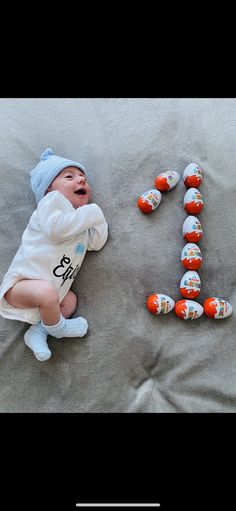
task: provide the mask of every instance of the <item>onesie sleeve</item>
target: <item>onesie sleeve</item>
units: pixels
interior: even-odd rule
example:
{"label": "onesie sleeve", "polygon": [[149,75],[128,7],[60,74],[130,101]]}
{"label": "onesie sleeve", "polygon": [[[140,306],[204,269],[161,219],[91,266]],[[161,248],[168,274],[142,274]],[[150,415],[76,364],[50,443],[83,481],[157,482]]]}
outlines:
{"label": "onesie sleeve", "polygon": [[59,242],[68,240],[77,235],[87,230],[98,226],[104,223],[105,219],[101,209],[94,203],[82,206],[75,210],[68,200],[58,191],[48,193],[39,203],[37,209],[38,219],[41,228],[45,235],[52,241]]}
{"label": "onesie sleeve", "polygon": [[106,221],[103,222],[103,223],[95,227],[90,228],[89,231],[89,241],[87,249],[89,251],[97,251],[101,249],[105,244],[107,240],[108,236],[108,225]]}

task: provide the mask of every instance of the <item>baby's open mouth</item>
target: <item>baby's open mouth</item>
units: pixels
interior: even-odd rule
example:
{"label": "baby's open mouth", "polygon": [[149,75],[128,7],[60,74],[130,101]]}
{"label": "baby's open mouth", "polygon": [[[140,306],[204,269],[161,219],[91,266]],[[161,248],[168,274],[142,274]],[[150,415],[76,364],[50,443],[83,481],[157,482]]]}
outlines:
{"label": "baby's open mouth", "polygon": [[78,195],[86,195],[86,190],[84,189],[80,189],[74,192]]}

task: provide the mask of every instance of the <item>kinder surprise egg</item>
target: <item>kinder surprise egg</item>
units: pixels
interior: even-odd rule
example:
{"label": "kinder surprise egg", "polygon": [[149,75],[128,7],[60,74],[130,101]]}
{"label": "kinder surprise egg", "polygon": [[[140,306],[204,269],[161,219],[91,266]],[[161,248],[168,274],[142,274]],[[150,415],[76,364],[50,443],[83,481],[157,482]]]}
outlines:
{"label": "kinder surprise egg", "polygon": [[212,297],[210,297],[204,301],[203,306],[205,314],[210,318],[218,319],[222,319],[226,318],[231,315],[232,311],[232,307],[227,301],[220,298]]}
{"label": "kinder surprise egg", "polygon": [[180,293],[186,298],[194,299],[195,298],[200,294],[201,288],[201,281],[199,276],[197,272],[195,271],[187,271],[183,276],[180,282]]}
{"label": "kinder surprise egg", "polygon": [[184,267],[189,270],[195,270],[199,269],[202,263],[202,256],[200,248],[196,244],[192,243],[187,243],[184,247],[181,254],[181,261]]}
{"label": "kinder surprise egg", "polygon": [[152,313],[155,314],[162,314],[160,313],[166,314],[172,310],[174,308],[175,304],[174,300],[168,296],[163,294],[153,294],[148,297],[146,304],[147,309]]}
{"label": "kinder surprise egg", "polygon": [[187,192],[185,194],[183,203],[184,205],[185,210],[190,214],[199,214],[201,211],[203,207],[203,201],[202,196],[198,189],[194,188],[189,188]]}
{"label": "kinder surprise egg", "polygon": [[184,222],[183,224],[182,231],[183,236],[186,241],[195,243],[199,242],[203,235],[203,232],[201,224],[198,219],[194,216],[188,216]]}
{"label": "kinder surprise egg", "polygon": [[159,190],[154,189],[152,189],[142,194],[138,199],[137,204],[140,210],[144,213],[150,213],[154,211],[159,205],[161,201],[162,197],[162,195]]}
{"label": "kinder surprise egg", "polygon": [[161,191],[168,191],[175,187],[178,182],[180,178],[180,175],[175,171],[168,171],[170,172],[166,172],[162,173],[155,178],[154,184],[157,189]]}
{"label": "kinder surprise egg", "polygon": [[182,319],[186,320],[190,319],[191,320],[197,319],[199,317],[203,314],[203,307],[197,302],[190,300],[181,300],[177,302],[176,301],[175,310],[176,315]]}
{"label": "kinder surprise egg", "polygon": [[193,187],[198,188],[202,182],[203,177],[202,174],[202,170],[198,165],[194,163],[191,163],[185,167],[183,174],[183,179],[184,183],[187,188]]}

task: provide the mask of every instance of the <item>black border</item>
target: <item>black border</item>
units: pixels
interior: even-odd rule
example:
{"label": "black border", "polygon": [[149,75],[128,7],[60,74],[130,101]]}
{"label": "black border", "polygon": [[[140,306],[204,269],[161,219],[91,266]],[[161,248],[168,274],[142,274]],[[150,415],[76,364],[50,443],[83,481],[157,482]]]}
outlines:
{"label": "black border", "polygon": [[5,499],[8,509],[21,508],[25,510],[76,510],[75,502],[161,502],[160,511],[176,509],[186,510],[205,509],[231,509],[231,502],[234,502],[234,485],[235,433],[234,414],[56,414],[1,414],[2,441],[5,447],[5,453],[1,458],[1,500]]}

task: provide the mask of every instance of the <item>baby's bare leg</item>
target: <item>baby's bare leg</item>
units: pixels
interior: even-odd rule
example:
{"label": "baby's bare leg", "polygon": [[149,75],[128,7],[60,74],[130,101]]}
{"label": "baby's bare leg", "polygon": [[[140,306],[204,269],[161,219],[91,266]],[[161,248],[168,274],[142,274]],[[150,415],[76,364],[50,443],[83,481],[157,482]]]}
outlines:
{"label": "baby's bare leg", "polygon": [[20,308],[30,308],[39,307],[40,316],[44,324],[49,325],[54,325],[59,322],[61,314],[58,292],[54,286],[49,282],[42,280],[35,280],[25,279],[18,282],[10,289],[5,293],[5,298],[10,305]]}

